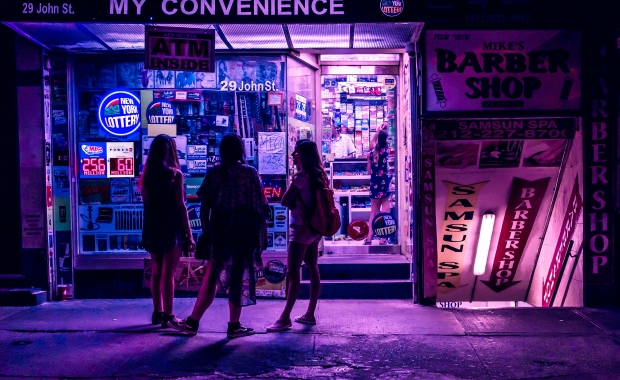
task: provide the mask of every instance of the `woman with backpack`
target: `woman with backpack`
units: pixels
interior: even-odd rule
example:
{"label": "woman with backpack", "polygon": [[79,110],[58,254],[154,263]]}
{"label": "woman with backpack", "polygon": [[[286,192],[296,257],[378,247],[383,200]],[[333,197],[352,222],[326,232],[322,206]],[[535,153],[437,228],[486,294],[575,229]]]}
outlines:
{"label": "woman with backpack", "polygon": [[292,328],[291,313],[298,296],[300,288],[300,269],[302,262],[305,262],[310,278],[310,298],[308,308],[305,314],[295,318],[295,322],[310,325],[316,325],[315,312],[318,300],[320,285],[320,278],[318,266],[318,245],[322,236],[310,226],[310,220],[317,203],[316,196],[316,190],[328,187],[328,178],[324,170],[316,144],[309,140],[298,140],[292,154],[294,163],[298,170],[282,200],[282,205],[288,208],[291,212],[289,235],[288,258],[288,284],[286,305],[278,320],[267,328],[267,332],[275,332],[287,330]]}

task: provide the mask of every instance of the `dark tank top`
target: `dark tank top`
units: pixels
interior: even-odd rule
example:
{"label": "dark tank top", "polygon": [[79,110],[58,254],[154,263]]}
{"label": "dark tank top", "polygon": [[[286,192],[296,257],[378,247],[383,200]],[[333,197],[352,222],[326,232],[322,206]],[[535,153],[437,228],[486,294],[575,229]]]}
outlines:
{"label": "dark tank top", "polygon": [[151,242],[157,242],[164,245],[170,245],[165,242],[177,241],[184,236],[184,231],[176,201],[172,179],[174,172],[170,171],[163,174],[155,178],[146,190],[144,209],[144,215],[143,238]]}

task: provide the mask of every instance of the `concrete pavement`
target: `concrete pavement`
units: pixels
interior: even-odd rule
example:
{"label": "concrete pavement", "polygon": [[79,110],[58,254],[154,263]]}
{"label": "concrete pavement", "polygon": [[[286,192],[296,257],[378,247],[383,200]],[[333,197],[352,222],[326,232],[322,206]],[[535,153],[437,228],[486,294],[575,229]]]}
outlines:
{"label": "concrete pavement", "polygon": [[[148,324],[152,307],[149,299],[126,300],[78,300],[45,304],[35,307],[0,307],[0,378],[144,378],[196,379],[209,378],[309,379],[313,378],[406,379],[502,379],[541,378],[620,379],[620,309],[543,309],[527,308],[464,310],[449,310],[420,306],[403,300],[320,300],[317,314],[317,327],[294,324],[292,331],[266,334],[264,328],[276,319],[284,304],[282,300],[259,300],[258,305],[244,309],[241,322],[258,330],[256,335],[228,341],[225,335],[228,310],[226,300],[217,299],[202,320],[198,336],[192,337],[182,336],[169,329],[159,329]],[[184,318],[192,309],[194,298],[175,299],[175,313]],[[300,299],[293,314],[302,314],[308,302]]]}

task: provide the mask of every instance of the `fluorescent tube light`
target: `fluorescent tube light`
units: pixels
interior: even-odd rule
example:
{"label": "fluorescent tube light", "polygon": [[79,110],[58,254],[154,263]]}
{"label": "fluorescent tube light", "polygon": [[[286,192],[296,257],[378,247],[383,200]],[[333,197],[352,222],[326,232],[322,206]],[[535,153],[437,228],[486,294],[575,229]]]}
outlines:
{"label": "fluorescent tube light", "polygon": [[493,230],[495,217],[493,213],[488,212],[483,215],[478,242],[477,250],[475,259],[474,268],[474,275],[483,275],[486,269],[487,260],[489,252],[491,238]]}

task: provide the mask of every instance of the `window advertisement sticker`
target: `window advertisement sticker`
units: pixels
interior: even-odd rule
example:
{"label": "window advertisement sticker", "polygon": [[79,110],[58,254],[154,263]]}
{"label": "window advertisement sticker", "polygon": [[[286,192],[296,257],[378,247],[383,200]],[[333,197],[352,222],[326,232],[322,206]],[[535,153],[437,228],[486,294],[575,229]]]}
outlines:
{"label": "window advertisement sticker", "polygon": [[131,196],[133,191],[132,186],[132,182],[130,178],[111,178],[110,181],[110,192],[111,190],[110,198],[111,203],[131,203]]}

